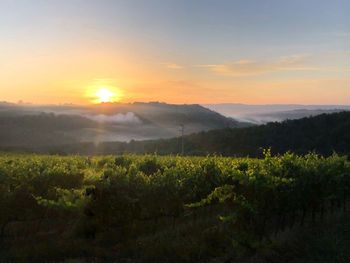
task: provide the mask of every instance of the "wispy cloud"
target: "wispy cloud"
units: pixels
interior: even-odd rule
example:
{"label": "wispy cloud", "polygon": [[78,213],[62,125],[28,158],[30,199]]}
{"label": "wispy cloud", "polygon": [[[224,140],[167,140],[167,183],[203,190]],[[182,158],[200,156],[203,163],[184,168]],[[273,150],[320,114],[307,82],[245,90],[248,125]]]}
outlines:
{"label": "wispy cloud", "polygon": [[181,69],[184,67],[176,63],[170,62],[164,62],[166,63],[161,63],[162,65],[169,69],[173,69],[178,70],[176,69]]}
{"label": "wispy cloud", "polygon": [[252,60],[240,60],[232,61],[221,64],[217,64],[199,65],[198,67],[208,68],[216,73],[234,76],[244,76],[259,75],[267,73],[275,72],[280,71],[297,71],[314,70],[318,70],[318,68],[312,67],[307,67],[306,64],[307,58],[310,56],[306,55],[296,55],[292,56],[282,57],[276,60],[266,60],[262,61]]}

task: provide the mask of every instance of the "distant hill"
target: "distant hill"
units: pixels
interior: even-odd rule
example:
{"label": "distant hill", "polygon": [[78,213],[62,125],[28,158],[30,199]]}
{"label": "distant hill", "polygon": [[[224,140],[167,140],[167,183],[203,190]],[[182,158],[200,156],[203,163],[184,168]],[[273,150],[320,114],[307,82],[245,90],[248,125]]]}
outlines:
{"label": "distant hill", "polygon": [[271,112],[267,113],[257,114],[246,121],[250,121],[253,123],[260,123],[277,122],[281,122],[285,120],[287,120],[300,119],[300,118],[316,116],[322,114],[328,114],[346,111],[349,111],[345,109],[295,109],[297,110],[281,111]]}
{"label": "distant hill", "polygon": [[[334,151],[341,154],[350,154],[350,111],[330,114],[323,114],[313,117],[304,118],[296,120],[288,120],[281,123],[276,122],[258,126],[238,129],[227,128],[189,135],[184,137],[185,154],[190,155],[196,155],[219,154],[227,156],[261,156],[262,149],[271,147],[273,153],[283,153],[290,151],[300,154],[305,154],[311,151],[326,155],[331,155]],[[132,141],[129,143],[118,142],[102,143],[96,145],[89,143],[73,145],[75,144],[67,145],[62,151],[62,148],[47,148],[43,150],[47,152],[93,154],[147,153],[170,154],[179,154],[181,151],[181,138],[177,138],[157,140],[139,141]]]}
{"label": "distant hill", "polygon": [[43,113],[36,115],[27,115],[15,114],[12,112],[8,114],[0,114],[0,146],[5,147],[12,147],[10,146],[19,147],[29,147],[33,145],[37,147],[48,145],[58,145],[77,142],[77,138],[74,135],[74,131],[90,128],[96,128],[97,124],[89,119],[78,116],[60,115],[57,116],[53,114]]}
{"label": "distant hill", "polygon": [[221,127],[227,127],[236,128],[248,126],[248,123],[239,122],[231,118],[228,118],[216,112],[197,104],[188,104],[179,105],[154,102],[145,103],[140,102],[129,104],[104,104],[93,107],[91,113],[105,114],[110,116],[115,114],[122,113],[132,112],[144,122],[160,126],[164,126],[171,129],[175,127],[175,134],[178,134],[179,125],[181,124],[185,125],[185,132],[188,134],[198,131],[214,129]]}
{"label": "distant hill", "polygon": [[339,112],[342,111],[350,111],[350,105],[311,105],[289,104],[275,104],[259,105],[237,104],[228,103],[224,104],[212,104],[202,105],[221,114],[227,117],[231,117],[241,121],[251,122],[257,124],[262,124],[270,122],[279,121],[279,122],[288,119],[296,119],[318,115],[318,114]]}
{"label": "distant hill", "polygon": [[29,149],[33,147],[53,146],[86,142],[98,143],[105,141],[123,141],[168,138],[179,136],[180,132],[180,125],[184,125],[185,134],[193,133],[228,127],[233,128],[249,126],[249,124],[225,117],[200,105],[176,105],[155,102],[151,103],[134,103],[130,104],[108,103],[98,105],[84,106],[65,105],[55,106],[41,106],[20,104],[0,103],[0,147],[25,147]]}

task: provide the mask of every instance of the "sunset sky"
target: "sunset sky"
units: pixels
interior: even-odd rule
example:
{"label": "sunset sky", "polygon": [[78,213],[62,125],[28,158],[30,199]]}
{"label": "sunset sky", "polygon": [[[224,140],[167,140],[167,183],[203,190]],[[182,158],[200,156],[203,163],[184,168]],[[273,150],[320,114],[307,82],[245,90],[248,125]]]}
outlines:
{"label": "sunset sky", "polygon": [[350,104],[350,1],[344,0],[181,0],[0,0],[0,101],[16,102],[20,100],[33,103],[50,104],[70,103],[81,104],[93,103],[100,91],[113,93],[113,100],[122,102],[145,101],[162,101],[172,103],[221,103],[225,102],[257,104],[281,103],[322,104]]}

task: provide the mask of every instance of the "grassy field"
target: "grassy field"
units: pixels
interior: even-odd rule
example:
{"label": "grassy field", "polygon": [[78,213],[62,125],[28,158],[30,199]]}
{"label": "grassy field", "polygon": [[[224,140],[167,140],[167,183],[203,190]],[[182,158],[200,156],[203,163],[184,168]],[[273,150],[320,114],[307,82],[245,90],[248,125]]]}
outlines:
{"label": "grassy field", "polygon": [[0,155],[0,253],[2,262],[79,262],[275,262],[349,262],[349,229],[347,205],[350,182],[350,164],[347,158],[335,155],[326,158],[313,154],[299,156],[288,153],[282,156],[272,157],[267,150],[264,159],[209,157],[188,157],[143,155],[81,157],[83,156]]}

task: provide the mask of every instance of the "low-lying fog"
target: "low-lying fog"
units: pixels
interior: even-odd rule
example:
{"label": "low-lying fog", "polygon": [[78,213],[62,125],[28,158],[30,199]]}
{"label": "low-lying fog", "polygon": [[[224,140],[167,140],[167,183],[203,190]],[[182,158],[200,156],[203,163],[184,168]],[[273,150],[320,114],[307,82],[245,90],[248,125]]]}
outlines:
{"label": "low-lying fog", "polygon": [[240,121],[249,122],[256,124],[262,124],[270,122],[280,122],[287,119],[296,119],[305,117],[318,115],[324,113],[331,113],[350,110],[350,105],[309,105],[287,104],[256,105],[236,104],[232,104],[229,103],[225,104],[208,104],[202,105],[225,116],[233,118]]}

